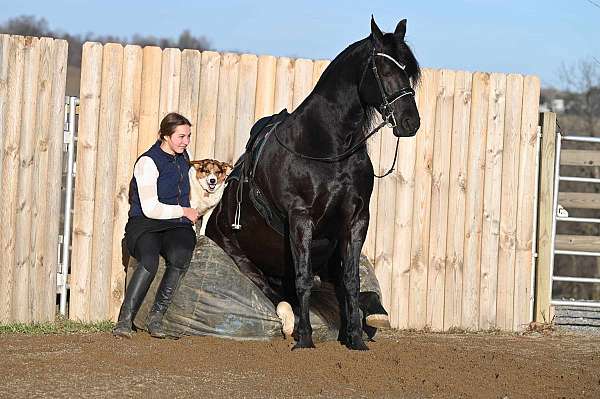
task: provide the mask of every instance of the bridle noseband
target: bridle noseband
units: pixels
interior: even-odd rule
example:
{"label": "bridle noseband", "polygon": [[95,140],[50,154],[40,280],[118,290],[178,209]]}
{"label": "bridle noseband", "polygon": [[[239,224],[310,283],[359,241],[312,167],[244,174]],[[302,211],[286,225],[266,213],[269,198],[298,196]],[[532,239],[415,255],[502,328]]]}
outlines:
{"label": "bridle noseband", "polygon": [[[403,88],[389,96],[386,93],[375,62],[375,57],[379,56],[389,60],[399,67],[408,79],[405,65],[400,63],[388,54],[376,52],[374,48],[361,75],[358,87],[361,87],[370,64],[382,98],[382,103],[377,108],[378,112],[382,115],[383,121],[348,150],[339,155],[330,157],[314,157],[299,153],[288,146],[280,140],[275,129],[274,135],[278,143],[288,151],[301,158],[311,160],[330,163],[337,162],[350,156],[356,152],[369,138],[375,134],[386,125],[390,128],[396,127],[397,123],[392,104],[401,98],[410,95],[415,96],[414,90],[409,86]],[[378,175],[374,174],[374,177],[381,178],[390,174],[394,169],[397,158],[399,139],[398,137],[393,163],[389,170],[383,175]]]}

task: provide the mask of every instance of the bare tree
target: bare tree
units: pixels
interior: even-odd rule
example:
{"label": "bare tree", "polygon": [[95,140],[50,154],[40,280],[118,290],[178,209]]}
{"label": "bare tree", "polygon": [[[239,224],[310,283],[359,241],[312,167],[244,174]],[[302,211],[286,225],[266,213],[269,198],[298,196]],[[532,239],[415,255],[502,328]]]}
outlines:
{"label": "bare tree", "polygon": [[569,108],[569,112],[580,117],[586,132],[582,132],[593,136],[600,134],[600,65],[595,59],[584,59],[570,65],[562,64],[559,71],[560,77],[568,90],[572,92],[572,101],[570,101]]}
{"label": "bare tree", "polygon": [[5,24],[0,24],[0,32],[10,34],[28,36],[35,36],[39,37],[48,35],[50,31],[48,27],[48,21],[44,18],[37,18],[31,15],[23,15],[8,20]]}

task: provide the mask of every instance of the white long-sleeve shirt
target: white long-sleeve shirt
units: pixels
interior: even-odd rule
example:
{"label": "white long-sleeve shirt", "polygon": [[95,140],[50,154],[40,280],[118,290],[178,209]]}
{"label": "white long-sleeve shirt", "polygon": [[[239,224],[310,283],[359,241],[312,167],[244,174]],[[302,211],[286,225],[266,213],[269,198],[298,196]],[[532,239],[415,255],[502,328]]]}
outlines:
{"label": "white long-sleeve shirt", "polygon": [[144,215],[149,218],[156,219],[171,219],[178,218],[183,216],[183,208],[179,205],[170,205],[162,203],[158,200],[157,184],[159,172],[153,160],[147,156],[141,156],[134,167],[134,176],[137,182],[139,198]]}

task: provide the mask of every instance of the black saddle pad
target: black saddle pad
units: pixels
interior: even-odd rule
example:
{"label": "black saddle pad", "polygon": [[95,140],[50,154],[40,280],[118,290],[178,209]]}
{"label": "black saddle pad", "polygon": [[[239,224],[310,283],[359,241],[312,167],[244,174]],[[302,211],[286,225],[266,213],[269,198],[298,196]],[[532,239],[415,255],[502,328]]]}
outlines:
{"label": "black saddle pad", "polygon": [[282,122],[289,114],[287,109],[283,109],[280,113],[264,117],[258,120],[253,126],[250,131],[250,137],[246,145],[245,151],[236,162],[232,171],[228,176],[228,180],[234,180],[239,181],[242,175],[247,179],[254,170],[259,160],[261,151],[269,134],[275,126]]}
{"label": "black saddle pad", "polygon": [[265,198],[260,189],[254,182],[254,172],[259,161],[262,150],[274,130],[289,114],[285,108],[278,114],[262,118],[257,121],[252,128],[250,134],[250,138],[246,146],[246,151],[237,161],[227,180],[231,180],[238,181],[240,185],[248,184],[250,200],[257,211],[263,218],[270,227],[283,236],[285,229],[285,217]]}

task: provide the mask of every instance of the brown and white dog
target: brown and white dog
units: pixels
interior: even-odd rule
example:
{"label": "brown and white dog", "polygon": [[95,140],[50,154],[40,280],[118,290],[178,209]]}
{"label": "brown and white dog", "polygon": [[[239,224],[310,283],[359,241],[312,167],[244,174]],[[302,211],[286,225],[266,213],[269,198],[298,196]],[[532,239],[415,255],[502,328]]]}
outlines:
{"label": "brown and white dog", "polygon": [[209,159],[190,161],[191,168],[189,172],[190,188],[190,201],[191,207],[196,209],[202,218],[202,222],[200,230],[201,235],[205,235],[206,226],[209,218],[213,210],[219,202],[223,194],[226,177],[230,174],[232,167],[229,163],[221,162],[217,160]]}

